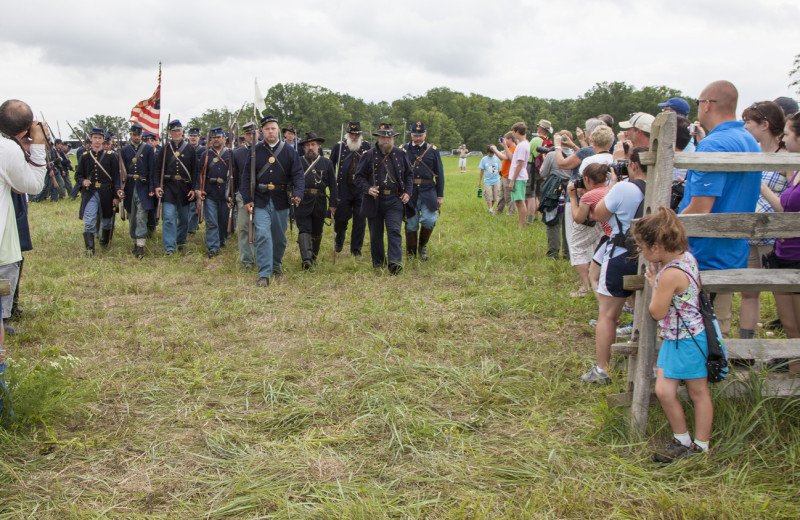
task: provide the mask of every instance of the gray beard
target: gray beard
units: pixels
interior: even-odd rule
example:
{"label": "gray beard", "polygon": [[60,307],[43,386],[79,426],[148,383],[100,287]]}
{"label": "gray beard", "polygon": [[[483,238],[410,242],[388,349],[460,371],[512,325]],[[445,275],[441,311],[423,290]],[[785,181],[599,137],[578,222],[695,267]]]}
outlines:
{"label": "gray beard", "polygon": [[378,146],[381,151],[385,154],[387,154],[392,151],[393,145],[394,144],[389,143],[379,143]]}
{"label": "gray beard", "polygon": [[359,150],[363,142],[363,139],[360,135],[357,140],[351,140],[348,136],[347,141],[347,146],[351,152],[355,152]]}

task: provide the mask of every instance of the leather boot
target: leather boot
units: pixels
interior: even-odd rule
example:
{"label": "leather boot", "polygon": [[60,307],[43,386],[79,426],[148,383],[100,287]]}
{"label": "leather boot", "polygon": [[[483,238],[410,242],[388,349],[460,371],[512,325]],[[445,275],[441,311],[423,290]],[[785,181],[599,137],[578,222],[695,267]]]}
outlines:
{"label": "leather boot", "polygon": [[347,223],[345,222],[335,221],[334,227],[335,233],[335,252],[339,253],[342,251],[346,233]]}
{"label": "leather boot", "polygon": [[429,240],[433,230],[433,228],[430,229],[422,227],[420,233],[419,247],[420,251],[420,256],[421,260],[426,261],[428,260],[427,249],[427,244]]}
{"label": "leather boot", "polygon": [[89,257],[93,256],[95,251],[95,237],[94,233],[88,232],[83,233],[85,243],[86,251],[86,256]]}
{"label": "leather boot", "polygon": [[410,232],[406,231],[406,244],[407,254],[408,258],[416,257],[417,253],[417,231]]}
{"label": "leather boot", "polygon": [[312,235],[312,262],[315,266],[317,263],[317,258],[320,250],[322,239],[322,235]]}
{"label": "leather boot", "polygon": [[103,251],[107,251],[109,249],[109,245],[113,234],[113,229],[100,229],[100,237],[99,239],[100,245]]}
{"label": "leather boot", "polygon": [[302,267],[305,271],[312,267],[312,237],[310,233],[300,233],[298,236],[298,241],[302,263]]}
{"label": "leather boot", "polygon": [[388,265],[388,269],[391,275],[398,275],[402,270],[402,265],[398,263],[394,263],[390,262]]}

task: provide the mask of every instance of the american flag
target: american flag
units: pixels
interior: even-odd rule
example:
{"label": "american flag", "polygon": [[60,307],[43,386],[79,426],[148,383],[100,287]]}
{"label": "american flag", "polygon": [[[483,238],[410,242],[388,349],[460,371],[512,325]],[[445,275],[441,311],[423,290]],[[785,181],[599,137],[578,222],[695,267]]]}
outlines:
{"label": "american flag", "polygon": [[159,69],[158,86],[151,97],[141,101],[134,106],[131,112],[130,122],[141,124],[144,132],[149,132],[158,135],[159,131],[160,109],[161,73],[161,64],[159,64]]}

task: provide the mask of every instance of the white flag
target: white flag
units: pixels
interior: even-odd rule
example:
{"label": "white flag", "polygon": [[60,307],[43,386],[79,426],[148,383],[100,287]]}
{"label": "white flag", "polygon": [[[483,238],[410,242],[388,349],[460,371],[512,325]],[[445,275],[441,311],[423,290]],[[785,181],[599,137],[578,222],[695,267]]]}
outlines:
{"label": "white flag", "polygon": [[265,99],[261,92],[256,78],[254,79],[255,93],[254,104],[255,108],[258,112],[258,120],[263,116],[266,109]]}

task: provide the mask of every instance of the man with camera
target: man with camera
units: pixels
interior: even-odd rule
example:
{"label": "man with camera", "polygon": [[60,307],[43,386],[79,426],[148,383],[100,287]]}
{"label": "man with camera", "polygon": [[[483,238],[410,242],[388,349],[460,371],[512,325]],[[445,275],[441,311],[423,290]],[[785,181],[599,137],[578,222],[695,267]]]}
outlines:
{"label": "man with camera", "polygon": [[[43,188],[46,171],[46,134],[42,125],[34,120],[32,111],[27,104],[19,100],[12,99],[0,104],[0,279],[8,279],[12,288],[16,287],[22,256],[19,235],[12,199],[12,190],[21,193],[37,193]],[[13,295],[3,297],[0,301],[3,319],[10,317]],[[0,328],[0,386],[5,368],[2,352],[4,333]]]}

